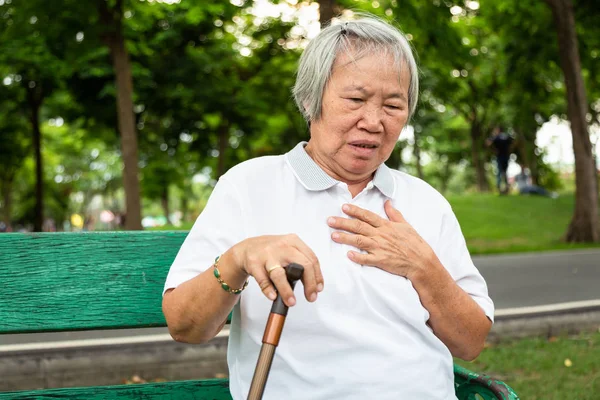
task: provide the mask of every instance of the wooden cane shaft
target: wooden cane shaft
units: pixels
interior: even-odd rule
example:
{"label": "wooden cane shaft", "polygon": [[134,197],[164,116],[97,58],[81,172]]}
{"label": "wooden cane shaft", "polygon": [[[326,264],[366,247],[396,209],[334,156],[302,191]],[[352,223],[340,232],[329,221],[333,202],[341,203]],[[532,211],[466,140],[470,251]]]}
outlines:
{"label": "wooden cane shaft", "polygon": [[259,356],[247,399],[250,400],[261,400],[264,391],[274,355],[276,346],[267,343],[263,343]]}

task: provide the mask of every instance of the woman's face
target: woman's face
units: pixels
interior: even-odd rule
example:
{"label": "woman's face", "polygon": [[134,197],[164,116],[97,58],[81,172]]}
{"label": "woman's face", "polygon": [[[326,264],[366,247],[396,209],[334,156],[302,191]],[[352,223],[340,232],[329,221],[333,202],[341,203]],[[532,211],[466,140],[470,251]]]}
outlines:
{"label": "woman's face", "polygon": [[379,166],[388,159],[409,116],[408,95],[410,76],[407,68],[402,68],[400,79],[392,55],[376,53],[353,62],[347,55],[341,55],[335,61],[330,80],[324,91],[321,116],[318,121],[313,121],[310,129],[311,137],[306,149],[315,161],[331,176],[349,184],[360,182],[370,177]]}

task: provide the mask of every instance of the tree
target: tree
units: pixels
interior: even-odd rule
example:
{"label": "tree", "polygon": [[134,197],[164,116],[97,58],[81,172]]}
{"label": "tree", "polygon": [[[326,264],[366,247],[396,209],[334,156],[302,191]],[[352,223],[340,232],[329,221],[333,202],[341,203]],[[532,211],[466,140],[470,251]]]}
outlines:
{"label": "tree", "polygon": [[562,111],[563,88],[560,68],[548,60],[554,59],[557,52],[553,34],[549,27],[551,23],[551,16],[545,4],[538,1],[508,1],[482,3],[480,16],[491,31],[497,34],[500,42],[495,51],[503,53],[502,84],[498,91],[501,96],[499,120],[504,126],[512,127],[516,135],[516,151],[519,163],[529,168],[534,183],[542,186],[546,183],[544,173],[548,169],[544,164],[543,153],[537,148],[536,141],[537,131],[554,115],[560,115]]}
{"label": "tree", "polygon": [[588,107],[580,60],[572,0],[545,0],[551,9],[553,16],[558,38],[560,63],[564,76],[567,92],[567,112],[571,125],[575,162],[576,191],[575,196],[575,211],[565,237],[568,242],[600,242],[600,231],[598,211],[598,191],[596,179],[595,166],[586,118]]}
{"label": "tree", "polygon": [[123,173],[123,180],[126,196],[126,229],[133,230],[142,229],[141,220],[141,211],[140,188],[138,175],[138,161],[137,132],[135,126],[133,103],[133,85],[130,60],[123,31],[123,15],[124,9],[123,0],[96,0],[100,17],[99,21],[105,29],[101,36],[109,49],[114,70],[117,90],[117,112],[124,168]]}
{"label": "tree", "polygon": [[322,27],[329,23],[332,18],[339,12],[338,6],[336,0],[318,0],[319,6],[319,21]]}
{"label": "tree", "polygon": [[35,209],[33,222],[34,230],[41,231],[44,219],[44,173],[42,153],[42,147],[41,114],[44,102],[60,87],[64,79],[70,72],[70,66],[64,61],[65,49],[60,38],[68,35],[69,27],[58,24],[54,25],[49,23],[50,17],[47,9],[40,3],[28,1],[10,5],[4,13],[0,23],[0,64],[5,65],[5,71],[11,79],[11,85],[19,86],[23,94],[17,97],[20,105],[26,112],[30,125],[35,162]]}
{"label": "tree", "polygon": [[[474,171],[475,185],[479,191],[490,191],[485,167],[488,158],[484,149],[484,141],[496,120],[500,97],[497,89],[501,83],[500,53],[496,50],[498,38],[483,22],[476,12],[467,8],[458,7],[458,12],[448,3],[431,0],[406,2],[399,5],[393,0],[391,9],[385,11],[386,15],[394,15],[404,32],[410,39],[416,51],[421,72],[421,99],[417,113],[411,123],[415,126],[415,154],[420,154],[416,145],[425,146],[429,152],[444,163],[455,161],[458,153],[468,159]],[[443,168],[440,175],[442,184],[446,184],[450,177],[451,168]],[[465,123],[455,122],[450,126],[446,123],[456,117],[462,118]],[[458,150],[457,145],[464,146]],[[424,142],[431,141],[428,145]]]}
{"label": "tree", "polygon": [[8,231],[12,231],[13,211],[13,186],[17,172],[22,166],[26,157],[29,154],[30,142],[26,133],[28,129],[28,123],[19,106],[22,102],[17,98],[21,93],[14,88],[6,87],[3,91],[3,96],[0,100],[0,204],[3,212],[0,215],[0,222],[4,222]]}

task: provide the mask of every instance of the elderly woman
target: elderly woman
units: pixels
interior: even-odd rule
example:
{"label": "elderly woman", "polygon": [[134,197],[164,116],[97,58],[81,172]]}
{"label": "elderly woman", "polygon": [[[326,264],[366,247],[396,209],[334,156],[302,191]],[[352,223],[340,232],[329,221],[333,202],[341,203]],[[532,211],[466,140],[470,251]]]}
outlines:
{"label": "elderly woman", "polygon": [[[201,343],[213,338],[225,324],[228,315],[233,309],[228,352],[232,398],[245,399],[250,385],[270,307],[277,290],[292,308],[275,357],[264,397],[268,399],[454,399],[452,355],[471,361],[479,354],[492,324],[493,308],[485,282],[471,261],[461,230],[448,202],[425,182],[384,165],[416,106],[418,93],[418,70],[408,42],[398,30],[377,18],[363,17],[327,27],[308,45],[301,58],[294,90],[295,100],[310,126],[310,141],[300,143],[285,155],[256,158],[239,164],[222,176],[174,261],[166,281],[163,308],[171,335],[180,342]],[[306,267],[302,281],[294,294],[285,277],[284,265],[294,262]]]}

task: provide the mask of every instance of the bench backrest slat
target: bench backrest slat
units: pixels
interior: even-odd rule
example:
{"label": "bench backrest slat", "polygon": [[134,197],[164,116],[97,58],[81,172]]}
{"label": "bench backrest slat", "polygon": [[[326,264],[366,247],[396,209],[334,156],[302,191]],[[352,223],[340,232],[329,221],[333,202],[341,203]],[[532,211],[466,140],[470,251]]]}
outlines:
{"label": "bench backrest slat", "polygon": [[125,385],[113,386],[72,388],[0,393],[0,400],[29,400],[33,399],[40,400],[44,399],[101,400],[150,400],[154,399],[167,400],[232,400],[228,387],[228,381],[224,379],[213,379],[215,380],[166,382],[160,383],[150,383],[138,385]]}
{"label": "bench backrest slat", "polygon": [[38,233],[34,234],[12,233],[1,234],[0,246],[0,333],[13,333],[105,329],[130,328],[166,326],[161,309],[161,295],[168,270],[188,232],[91,232],[87,233]]}

